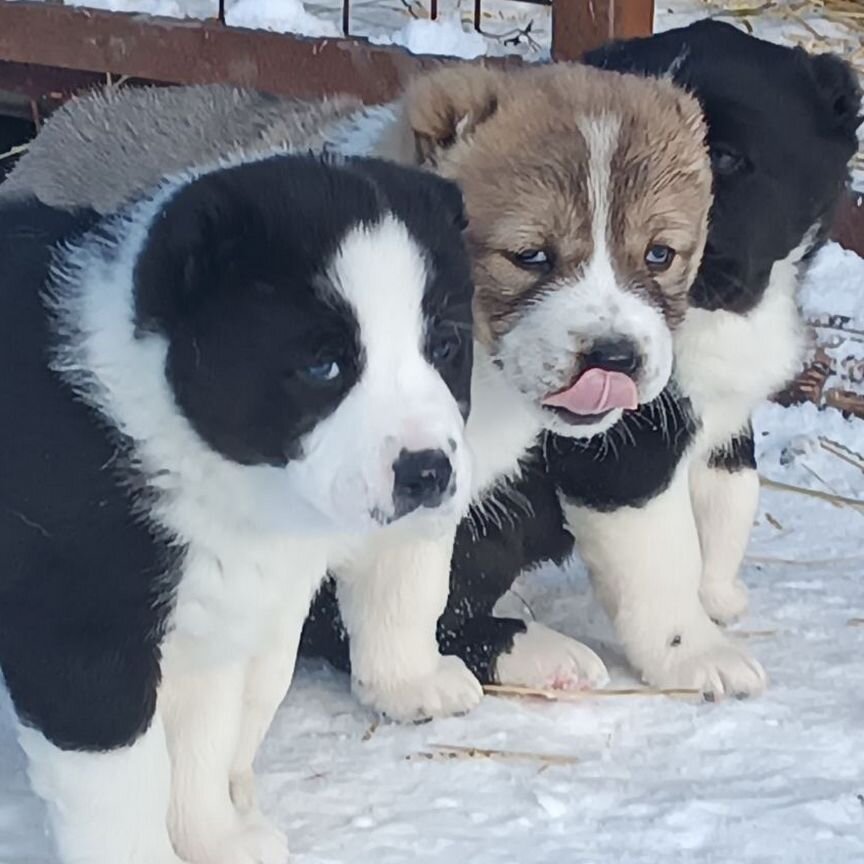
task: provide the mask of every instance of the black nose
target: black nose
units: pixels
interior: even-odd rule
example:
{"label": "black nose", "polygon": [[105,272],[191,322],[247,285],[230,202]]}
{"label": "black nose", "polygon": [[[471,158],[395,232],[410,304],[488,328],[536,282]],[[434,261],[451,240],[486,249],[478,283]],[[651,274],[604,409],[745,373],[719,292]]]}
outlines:
{"label": "black nose", "polygon": [[403,450],[393,464],[394,476],[393,500],[395,517],[399,518],[421,507],[433,508],[441,503],[448,491],[452,474],[452,467],[448,456],[441,450],[409,451]]}
{"label": "black nose", "polygon": [[625,373],[631,376],[635,375],[641,366],[641,356],[636,346],[628,340],[604,340],[594,343],[592,349],[585,357],[586,368],[597,368],[609,371]]}

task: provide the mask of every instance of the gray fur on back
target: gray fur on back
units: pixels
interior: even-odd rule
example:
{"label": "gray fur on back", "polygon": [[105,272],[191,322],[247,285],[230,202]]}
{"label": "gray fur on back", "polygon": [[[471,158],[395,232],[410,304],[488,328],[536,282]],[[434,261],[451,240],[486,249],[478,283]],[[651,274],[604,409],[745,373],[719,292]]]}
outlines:
{"label": "gray fur on back", "polygon": [[161,179],[195,165],[206,165],[240,152],[253,153],[281,148],[292,150],[321,150],[327,126],[357,111],[361,104],[352,97],[340,97],[314,102],[301,102],[220,85],[190,87],[109,88],[73,99],[53,114],[0,188],[0,200],[34,195],[48,205],[65,208],[88,206],[107,213],[129,198],[158,184]]}

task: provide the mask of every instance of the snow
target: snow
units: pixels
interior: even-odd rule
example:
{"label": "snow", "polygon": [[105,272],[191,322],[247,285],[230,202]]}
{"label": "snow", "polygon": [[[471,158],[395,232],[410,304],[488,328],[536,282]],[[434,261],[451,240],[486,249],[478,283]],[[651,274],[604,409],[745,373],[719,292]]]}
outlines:
{"label": "snow", "polygon": [[307,12],[301,0],[237,0],[226,8],[226,22],[233,26],[270,30],[280,32],[291,32],[313,37],[334,37],[342,35],[334,22],[319,18]]}
{"label": "snow", "polygon": [[487,41],[482,35],[471,29],[465,29],[458,18],[440,18],[436,21],[417,19],[411,21],[393,34],[380,36],[372,36],[371,41],[376,44],[392,44],[400,46],[415,54],[446,55],[467,59],[472,59],[485,55],[488,49]]}
{"label": "snow", "polygon": [[[411,860],[449,864],[456,858],[478,864],[658,864],[730,864],[738,861],[793,864],[858,864],[864,860],[864,625],[864,594],[861,590],[863,511],[795,493],[765,490],[743,574],[752,595],[752,614],[736,629],[770,672],[773,686],[759,700],[707,704],[656,697],[595,697],[571,704],[488,698],[472,715],[416,726],[378,725],[350,696],[346,679],[318,663],[303,663],[258,761],[264,810],[288,833],[296,864],[403,864]],[[764,406],[755,417],[761,472],[773,480],[864,500],[864,473],[821,447],[824,438],[861,453],[862,425],[828,408]],[[609,664],[615,686],[637,686],[618,652],[609,624],[592,601],[582,566],[575,562],[560,570],[550,567],[525,576],[501,609],[534,617],[590,643]],[[31,795],[4,707],[0,724],[0,864],[53,864],[41,804]],[[804,294],[805,308],[816,317],[838,310],[860,317],[864,261],[832,245],[821,251]],[[530,758],[444,758],[435,745],[488,748],[513,753],[576,757],[573,765]]]}

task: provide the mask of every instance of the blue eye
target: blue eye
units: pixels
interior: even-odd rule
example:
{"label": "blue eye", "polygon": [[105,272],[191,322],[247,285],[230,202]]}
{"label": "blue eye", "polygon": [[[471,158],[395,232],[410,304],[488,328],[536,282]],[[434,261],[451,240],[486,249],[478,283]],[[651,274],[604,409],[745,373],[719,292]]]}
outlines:
{"label": "blue eye", "polygon": [[647,248],[645,255],[645,262],[652,271],[665,271],[670,266],[676,255],[675,251],[670,247],[660,244],[653,244]]}
{"label": "blue eye", "polygon": [[309,366],[302,370],[304,376],[316,382],[331,382],[337,379],[341,374],[341,369],[339,365],[336,361],[324,361]]}
{"label": "blue eye", "polygon": [[530,269],[538,269],[550,267],[551,262],[551,257],[544,249],[528,249],[513,254],[512,258],[517,265]]}

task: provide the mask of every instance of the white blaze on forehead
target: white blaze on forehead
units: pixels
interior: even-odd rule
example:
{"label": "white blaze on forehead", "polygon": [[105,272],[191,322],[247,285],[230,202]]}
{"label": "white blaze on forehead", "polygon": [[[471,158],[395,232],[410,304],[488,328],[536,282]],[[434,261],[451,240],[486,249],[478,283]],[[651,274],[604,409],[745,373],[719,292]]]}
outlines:
{"label": "white blaze on forehead", "polygon": [[385,216],[380,222],[352,229],[343,240],[328,272],[332,284],[353,309],[360,329],[360,339],[365,355],[366,371],[376,378],[385,373],[388,377],[395,376],[407,360],[418,357],[422,350],[424,327],[422,302],[428,277],[428,270],[424,254],[403,223],[392,216]]}
{"label": "white blaze on forehead", "polygon": [[587,151],[587,186],[589,206],[591,211],[593,251],[592,263],[601,260],[608,262],[611,270],[610,251],[608,247],[609,226],[612,192],[612,181],[611,162],[618,147],[621,119],[615,115],[595,115],[577,119],[577,124],[585,142]]}

